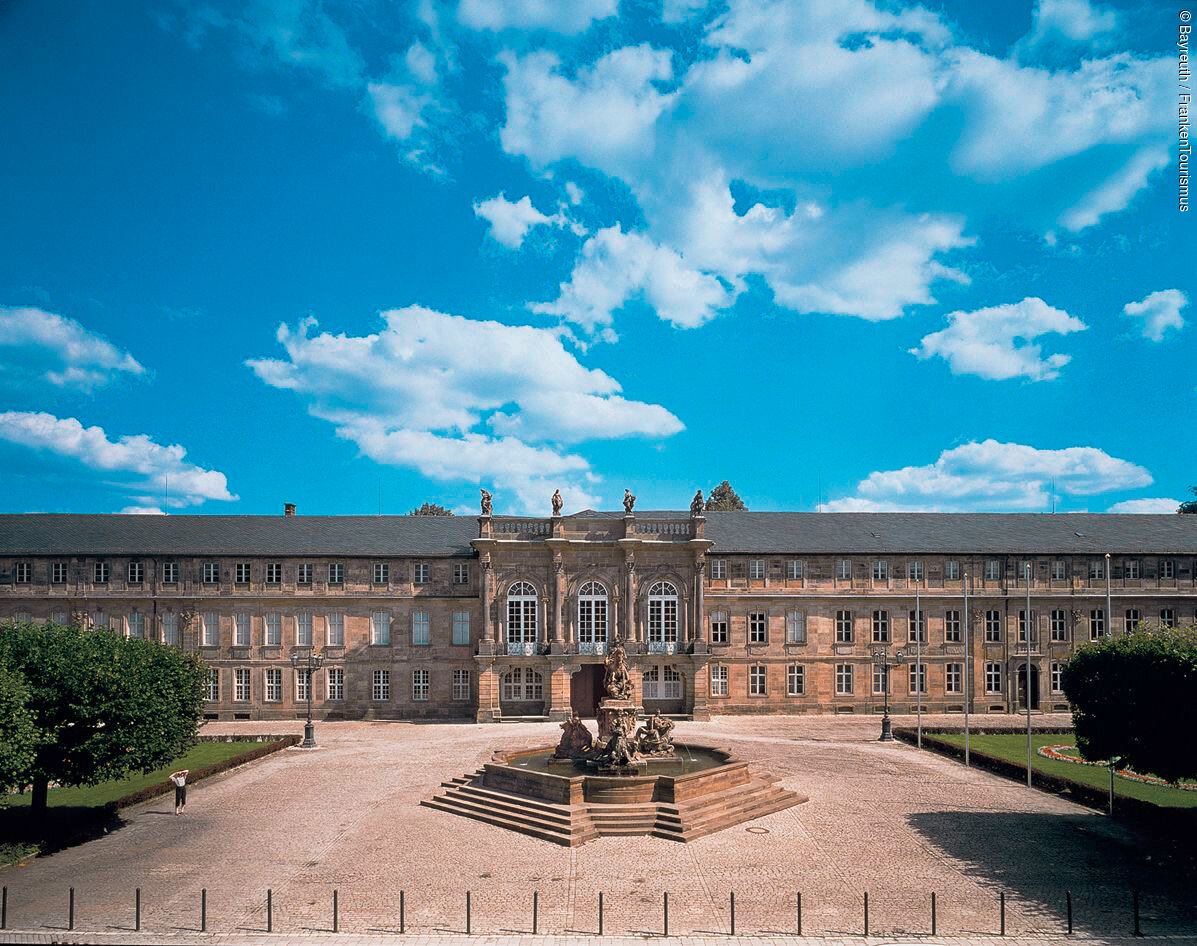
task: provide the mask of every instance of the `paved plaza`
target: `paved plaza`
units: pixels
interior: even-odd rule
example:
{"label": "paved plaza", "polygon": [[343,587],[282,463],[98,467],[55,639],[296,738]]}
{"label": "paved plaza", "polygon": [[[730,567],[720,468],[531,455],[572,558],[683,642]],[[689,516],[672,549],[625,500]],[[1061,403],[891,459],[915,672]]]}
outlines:
{"label": "paved plaza", "polygon": [[[539,943],[594,942],[599,891],[604,895],[606,935],[638,938],[663,931],[663,893],[668,891],[670,932],[686,942],[725,941],[730,929],[729,892],[736,894],[737,934],[770,939],[795,934],[800,891],[804,934],[830,942],[863,943],[863,895],[869,893],[871,944],[920,935],[929,943],[985,942],[999,933],[999,894],[1006,895],[1006,943],[1063,939],[1065,893],[1072,891],[1078,942],[1119,943],[1133,931],[1132,889],[1140,889],[1143,931],[1149,935],[1194,936],[1197,928],[1190,878],[1158,862],[1131,828],[1082,807],[900,743],[877,743],[878,720],[819,717],[724,717],[677,725],[678,740],[722,746],[780,776],[783,784],[811,801],[685,845],[650,837],[602,838],[571,849],[419,806],[443,781],[478,768],[496,748],[555,743],[556,724],[414,724],[390,722],[321,723],[319,751],[286,750],[192,787],[187,816],[175,817],[167,796],[124,811],[125,826],[94,842],[0,871],[7,892],[9,941],[66,942],[68,887],[76,890],[76,931],[95,931],[87,941],[276,942],[294,938],[331,939],[333,890],[339,894],[339,943],[383,942],[398,931],[400,891],[404,892],[407,940],[446,944],[465,931],[466,892],[470,891],[473,940],[525,937],[531,932],[533,890],[539,894]],[[301,723],[210,724],[204,732],[299,732]],[[143,889],[142,939],[132,936],[134,887]],[[266,936],[266,889],[273,890],[274,936]],[[207,888],[207,936],[200,936],[200,888]],[[931,892],[937,894],[938,936],[930,937]]]}

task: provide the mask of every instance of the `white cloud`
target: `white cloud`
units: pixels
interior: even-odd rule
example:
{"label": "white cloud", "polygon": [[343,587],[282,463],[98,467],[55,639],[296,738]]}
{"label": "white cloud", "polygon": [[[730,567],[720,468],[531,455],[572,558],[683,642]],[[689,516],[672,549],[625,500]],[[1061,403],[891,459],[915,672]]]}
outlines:
{"label": "white cloud", "polygon": [[[75,418],[59,418],[44,412],[14,412],[0,413],[0,439],[35,450],[43,450],[78,462],[91,469],[115,476],[119,485],[127,491],[162,493],[169,477],[170,505],[178,507],[199,504],[207,500],[231,501],[238,498],[228,492],[226,476],[217,471],[203,469],[185,461],[186,450],[180,445],[162,446],[143,434],[124,436],[112,441],[100,426],[85,427]],[[149,505],[144,498],[138,497],[143,505]]]}
{"label": "white cloud", "polygon": [[1167,166],[1169,159],[1168,151],[1162,147],[1149,147],[1141,150],[1123,166],[1115,170],[1111,176],[1080,197],[1076,204],[1064,211],[1059,218],[1059,223],[1067,229],[1075,232],[1096,225],[1104,216],[1127,207],[1134,195],[1147,186],[1149,178],[1156,172]]}
{"label": "white cloud", "polygon": [[972,442],[944,451],[933,464],[872,473],[858,484],[854,495],[833,500],[820,506],[820,511],[1046,511],[1051,495],[1084,496],[1148,486],[1153,480],[1146,469],[1093,447],[1045,449],[991,440]]}
{"label": "white cloud", "polygon": [[1106,512],[1112,513],[1131,514],[1175,514],[1181,504],[1180,500],[1164,498],[1142,498],[1121,501],[1111,506]]}
{"label": "white cloud", "polygon": [[581,204],[585,196],[585,192],[573,181],[566,181],[565,187],[570,203],[576,206]]}
{"label": "white cloud", "polygon": [[1019,55],[1027,55],[1049,44],[1080,45],[1088,49],[1106,48],[1119,26],[1119,16],[1115,10],[1097,8],[1086,0],[1039,0],[1032,13],[1032,30],[1018,44]]}
{"label": "white cloud", "polygon": [[270,53],[281,63],[310,69],[320,74],[331,86],[352,87],[360,84],[365,65],[361,55],[353,48],[341,27],[328,16],[320,0],[253,0],[245,5],[235,4],[231,6],[235,12],[227,16],[208,5],[195,13],[203,17],[205,27],[220,26],[233,28],[261,51]]}
{"label": "white cloud", "polygon": [[948,362],[953,374],[972,374],[990,380],[1002,380],[1021,377],[1034,381],[1051,380],[1059,377],[1060,369],[1071,360],[1070,356],[1056,353],[1045,357],[1035,339],[1050,333],[1065,335],[1087,329],[1083,322],[1062,310],[1051,307],[1039,298],[1029,297],[1020,302],[984,308],[970,312],[958,311],[947,314],[948,328],[923,337],[920,347],[910,351],[922,360],[939,355]]}
{"label": "white cloud", "polygon": [[733,298],[714,275],[696,269],[674,250],[657,244],[641,233],[624,233],[618,225],[601,230],[584,244],[569,281],[561,285],[557,301],[532,305],[532,310],[541,314],[555,315],[584,329],[588,333],[614,339],[610,327],[614,313],[632,298],[644,298],[661,317],[679,328],[693,328],[715,317],[718,310],[731,304]]}
{"label": "white cloud", "polygon": [[144,505],[127,506],[119,510],[118,514],[127,515],[165,515],[166,513],[160,507]]}
{"label": "white cloud", "polygon": [[402,143],[411,137],[416,128],[422,124],[421,112],[433,100],[409,85],[386,82],[373,82],[368,84],[367,90],[373,113],[387,137]]}
{"label": "white cloud", "polygon": [[246,363],[265,384],[300,394],[311,414],[335,424],[337,436],[352,442],[375,461],[407,466],[433,478],[495,484],[529,498],[528,504],[540,508],[545,477],[558,476],[573,495],[594,499],[587,490],[594,479],[586,458],[561,447],[589,440],[635,436],[664,438],[684,429],[680,421],[663,406],[625,399],[616,380],[600,370],[584,368],[551,330],[468,319],[414,306],[382,313],[383,329],[368,336],[314,334],[315,322],[309,319],[294,329],[281,325],[277,336],[286,353],[286,359],[257,358]]}
{"label": "white cloud", "polygon": [[475,30],[501,31],[507,29],[534,30],[541,29],[563,34],[575,34],[587,29],[593,21],[617,15],[619,0],[494,0],[461,0],[456,14],[460,23]]}
{"label": "white cloud", "polygon": [[72,319],[32,307],[0,307],[0,358],[5,376],[11,381],[37,379],[61,388],[75,388],[89,392],[113,382],[123,375],[137,377],[145,374],[145,368],[129,353],[121,350]]}
{"label": "white cloud", "polygon": [[1152,292],[1141,301],[1127,303],[1123,308],[1123,314],[1134,319],[1141,319],[1140,330],[1143,337],[1155,342],[1161,342],[1169,329],[1181,330],[1186,324],[1180,312],[1189,305],[1189,299],[1183,291],[1178,289],[1169,289]]}
{"label": "white cloud", "polygon": [[516,201],[509,201],[504,192],[496,196],[474,204],[475,215],[487,220],[490,224],[489,235],[504,246],[513,249],[519,248],[528,232],[533,227],[543,225],[558,227],[569,226],[569,222],[563,214],[545,215],[536,209],[527,195]]}

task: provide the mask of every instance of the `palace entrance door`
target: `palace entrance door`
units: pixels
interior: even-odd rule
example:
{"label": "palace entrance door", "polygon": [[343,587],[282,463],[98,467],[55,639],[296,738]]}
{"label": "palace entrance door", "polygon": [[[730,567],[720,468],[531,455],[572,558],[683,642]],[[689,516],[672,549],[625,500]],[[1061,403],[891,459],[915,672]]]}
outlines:
{"label": "palace entrance door", "polygon": [[579,716],[591,718],[595,717],[599,701],[606,696],[604,684],[605,666],[601,663],[583,665],[571,678],[571,707]]}
{"label": "palace entrance door", "polygon": [[[1038,666],[1030,665],[1030,709],[1039,710],[1040,698],[1039,690],[1040,686]],[[1018,683],[1018,706],[1025,711],[1027,707],[1027,665],[1024,663],[1019,666],[1017,679]]]}

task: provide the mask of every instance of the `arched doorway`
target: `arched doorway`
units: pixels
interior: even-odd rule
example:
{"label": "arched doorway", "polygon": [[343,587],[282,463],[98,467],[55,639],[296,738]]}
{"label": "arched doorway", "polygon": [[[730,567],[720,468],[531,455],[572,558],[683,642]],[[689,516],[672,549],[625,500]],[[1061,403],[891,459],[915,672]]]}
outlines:
{"label": "arched doorway", "polygon": [[[1030,668],[1030,708],[1037,711],[1040,706],[1040,676],[1038,667],[1032,664]],[[1019,708],[1025,710],[1027,706],[1027,663],[1019,664],[1017,672],[1018,702]]]}
{"label": "arched doorway", "polygon": [[600,663],[582,665],[571,677],[571,709],[581,717],[592,718],[596,716],[598,704],[607,695],[605,685],[605,666]]}

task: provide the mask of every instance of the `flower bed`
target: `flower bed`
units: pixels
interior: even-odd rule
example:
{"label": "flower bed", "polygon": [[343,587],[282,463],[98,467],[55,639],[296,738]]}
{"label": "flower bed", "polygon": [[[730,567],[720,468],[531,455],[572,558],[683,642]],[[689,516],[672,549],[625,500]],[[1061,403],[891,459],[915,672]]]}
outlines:
{"label": "flower bed", "polygon": [[[1091,761],[1065,753],[1061,750],[1069,749],[1076,750],[1075,745],[1067,744],[1040,747],[1037,752],[1040,756],[1058,761],[1097,767],[1108,767],[1108,762],[1103,760]],[[1115,774],[1120,777],[1146,784],[1169,786],[1184,791],[1197,791],[1197,783],[1171,783],[1164,779],[1155,776],[1140,774],[1128,768],[1114,770]]]}

